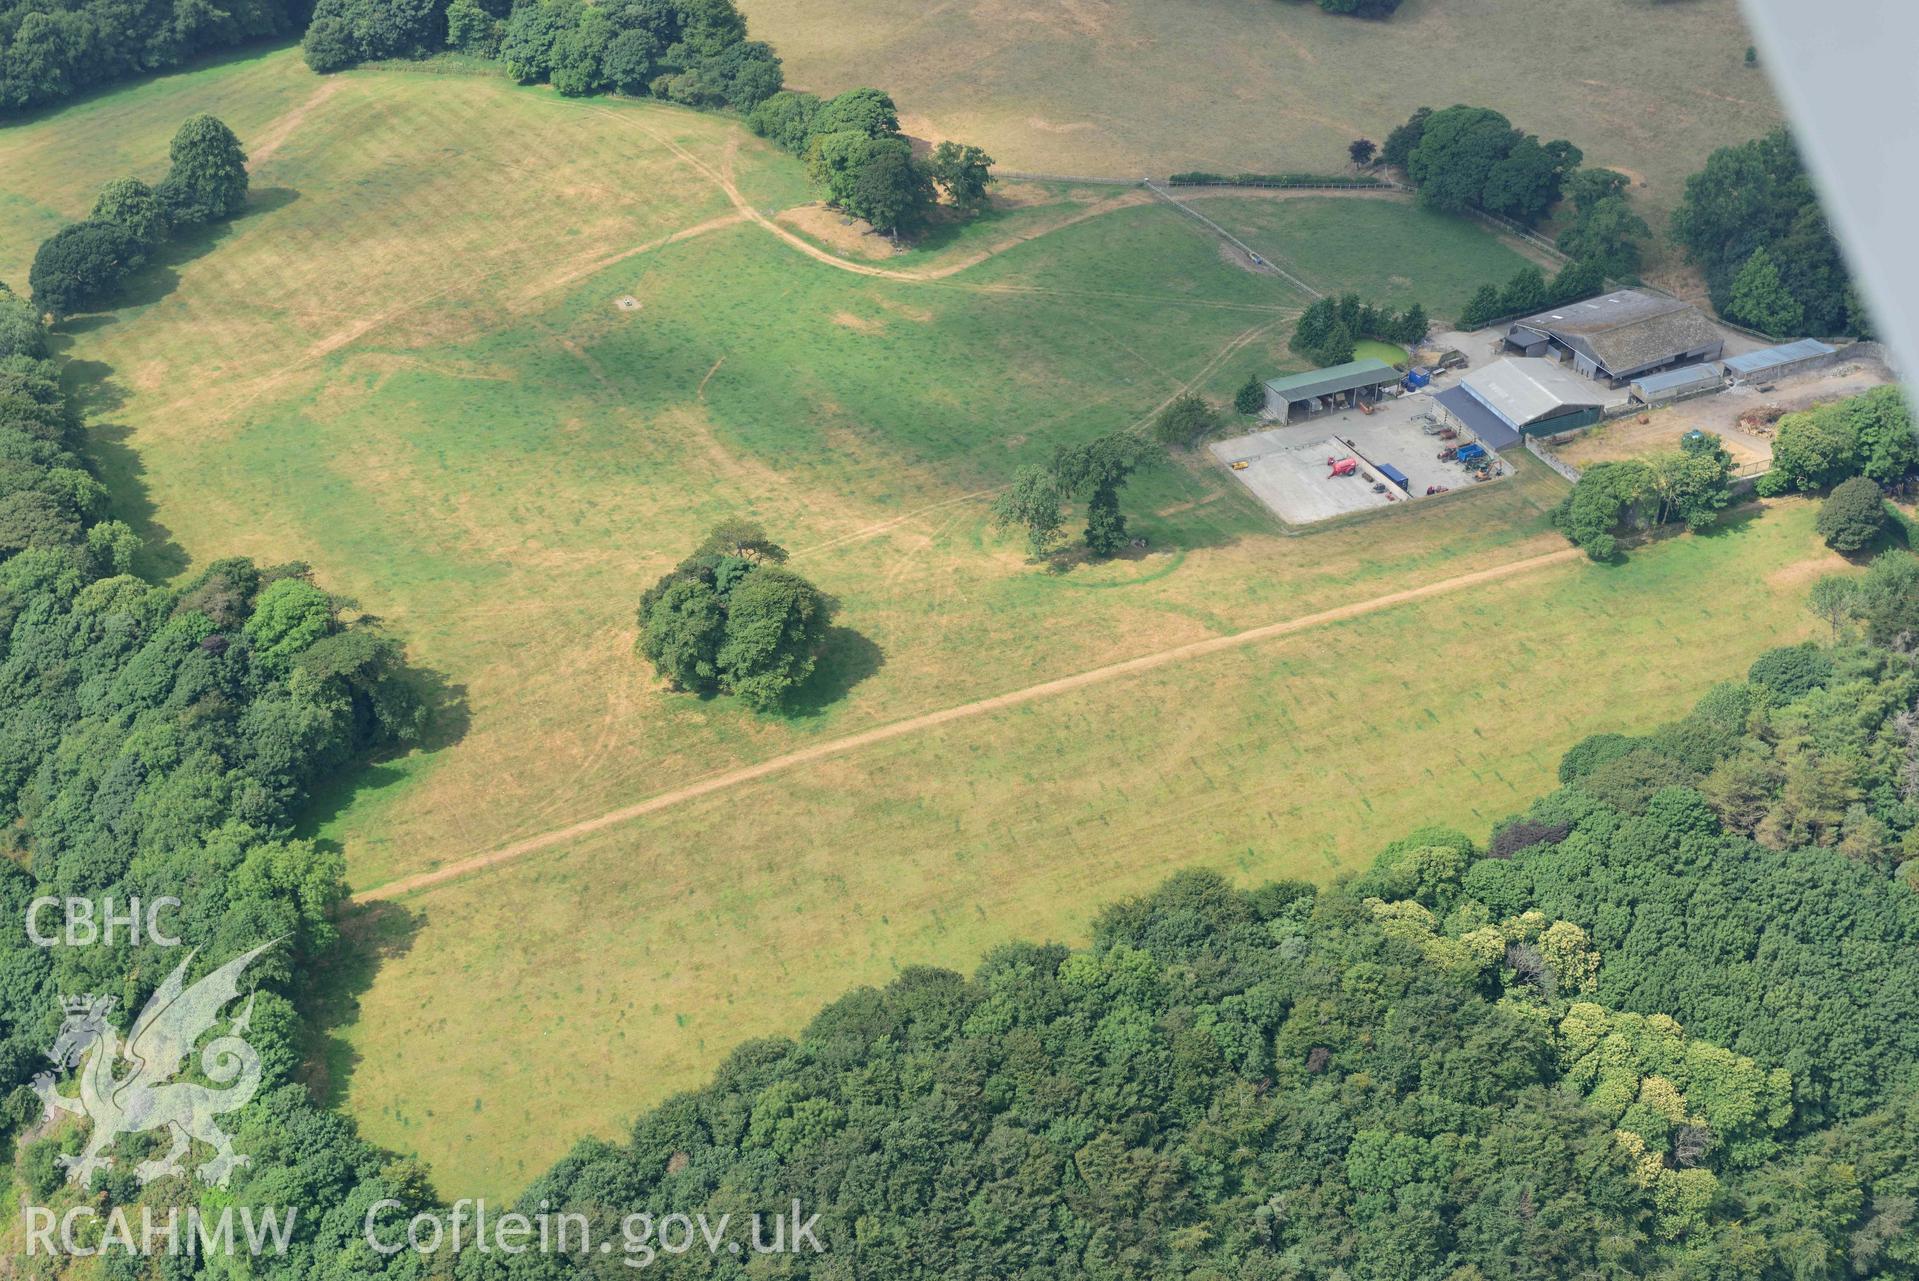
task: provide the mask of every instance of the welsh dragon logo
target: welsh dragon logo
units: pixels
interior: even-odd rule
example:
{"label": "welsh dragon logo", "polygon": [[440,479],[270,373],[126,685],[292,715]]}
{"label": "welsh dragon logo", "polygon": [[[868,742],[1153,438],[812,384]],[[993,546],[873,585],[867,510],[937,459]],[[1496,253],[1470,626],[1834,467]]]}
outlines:
{"label": "welsh dragon logo", "polygon": [[[61,1071],[79,1064],[78,1096],[59,1094],[52,1073],[39,1073],[32,1086],[48,1108],[85,1116],[93,1122],[93,1134],[81,1155],[59,1157],[70,1181],[90,1188],[95,1171],[113,1165],[107,1153],[119,1135],[166,1129],[171,1132],[171,1147],[161,1158],[140,1163],[134,1171],[141,1185],[180,1171],[193,1139],[215,1150],[215,1155],[195,1169],[200,1180],[224,1188],[235,1168],[249,1164],[251,1159],[234,1151],[230,1137],[213,1122],[215,1117],[245,1105],[257,1091],[261,1073],[261,1057],[243,1038],[250,1025],[254,998],[200,1053],[200,1070],[216,1087],[171,1080],[225,1007],[239,996],[238,981],[247,966],[272,945],[271,941],[237,958],[188,986],[184,980],[193,956],[191,952],[151,996],[121,1045],[107,1017],[113,998],[86,996],[62,999],[67,1014],[58,1037],[47,1055]],[[122,1059],[129,1065],[124,1075],[115,1075]]]}

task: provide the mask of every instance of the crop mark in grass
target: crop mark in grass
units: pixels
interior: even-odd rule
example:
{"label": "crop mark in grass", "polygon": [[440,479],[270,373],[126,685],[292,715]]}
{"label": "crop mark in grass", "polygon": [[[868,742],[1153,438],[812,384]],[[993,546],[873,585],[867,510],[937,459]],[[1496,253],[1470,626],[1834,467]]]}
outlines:
{"label": "crop mark in grass", "polygon": [[893,723],[777,756],[753,765],[727,771],[604,814],[362,891],[357,897],[362,902],[388,900],[414,894],[638,818],[705,796],[893,739],[1185,661],[1356,618],[1418,600],[1446,594],[1564,563],[1584,555],[1578,548],[1566,548],[1229,635],[1208,638]]}

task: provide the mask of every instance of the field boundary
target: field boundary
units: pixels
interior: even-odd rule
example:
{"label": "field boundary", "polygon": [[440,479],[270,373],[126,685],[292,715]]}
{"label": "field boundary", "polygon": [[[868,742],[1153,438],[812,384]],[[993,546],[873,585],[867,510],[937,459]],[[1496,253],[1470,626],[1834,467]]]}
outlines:
{"label": "field boundary", "polygon": [[1231,634],[1215,636],[862,731],[708,777],[621,808],[435,868],[364,889],[352,897],[359,902],[387,901],[412,895],[689,801],[857,750],[952,723],[1196,658],[1223,652],[1372,614],[1400,605],[1539,570],[1583,556],[1581,549],[1569,547]]}

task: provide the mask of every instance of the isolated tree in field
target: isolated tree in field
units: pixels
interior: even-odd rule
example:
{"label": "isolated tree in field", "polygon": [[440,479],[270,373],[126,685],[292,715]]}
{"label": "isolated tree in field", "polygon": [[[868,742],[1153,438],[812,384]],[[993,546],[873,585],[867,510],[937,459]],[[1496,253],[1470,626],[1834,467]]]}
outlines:
{"label": "isolated tree in field", "polygon": [[156,192],[143,181],[129,177],[112,181],[101,191],[89,216],[89,221],[111,223],[123,227],[143,249],[149,252],[165,241],[170,229],[166,212]]}
{"label": "isolated tree in field", "polygon": [[1154,421],[1153,430],[1156,439],[1169,446],[1190,447],[1219,426],[1218,410],[1198,395],[1186,394],[1176,398],[1161,411]]}
{"label": "isolated tree in field", "polygon": [[978,209],[986,203],[992,158],[979,147],[944,140],[932,150],[929,167],[930,175],[954,206],[964,210]]}
{"label": "isolated tree in field", "polygon": [[1878,483],[1864,476],[1855,476],[1837,485],[1821,506],[1815,526],[1829,547],[1846,554],[1861,550],[1877,539],[1887,526],[1889,515]]}
{"label": "isolated tree in field", "polygon": [[728,593],[725,634],[715,659],[725,687],[757,711],[772,711],[813,673],[830,616],[830,606],[814,586],[798,575],[776,566],[759,566],[746,573]]}
{"label": "isolated tree in field", "polygon": [[1799,331],[1804,321],[1804,310],[1785,285],[1777,267],[1768,251],[1763,246],[1755,251],[1735,276],[1725,313],[1729,318],[1775,337],[1784,337]]}
{"label": "isolated tree in field", "polygon": [[651,662],[673,690],[698,691],[716,688],[719,678],[718,653],[725,636],[726,610],[714,584],[696,576],[673,579],[652,601],[643,613],[639,652]]}
{"label": "isolated tree in field", "polygon": [[1370,164],[1378,153],[1378,145],[1369,139],[1360,138],[1354,141],[1348,146],[1349,156],[1354,164],[1363,167]]}
{"label": "isolated tree in field", "polygon": [[811,674],[832,612],[832,603],[803,578],[780,567],[788,553],[751,521],[728,521],[715,528],[688,557],[644,593],[637,614],[640,632],[636,649],[674,689],[703,693],[732,692],[756,710],[771,711]]}
{"label": "isolated tree in field", "polygon": [[997,497],[992,505],[992,513],[996,526],[1002,529],[1019,528],[1026,534],[1030,556],[1038,560],[1049,554],[1059,540],[1063,524],[1062,497],[1058,481],[1050,468],[1033,465],[1021,469],[1010,486]]}
{"label": "isolated tree in field", "polygon": [[1120,492],[1144,458],[1141,439],[1129,432],[1117,432],[1077,447],[1061,447],[1054,459],[1054,472],[1062,492],[1082,497],[1086,504],[1087,523],[1084,542],[1097,555],[1110,555],[1127,545],[1126,521],[1119,505]]}
{"label": "isolated tree in field", "polygon": [[116,223],[89,220],[66,226],[40,245],[30,269],[29,281],[35,305],[43,312],[57,319],[103,304],[111,298],[128,274],[144,260],[144,250],[133,233]]}
{"label": "isolated tree in field", "polygon": [[231,217],[244,206],[248,188],[246,157],[234,132],[216,117],[203,113],[184,122],[170,144],[171,169],[157,192],[171,219],[176,225],[208,222]]}

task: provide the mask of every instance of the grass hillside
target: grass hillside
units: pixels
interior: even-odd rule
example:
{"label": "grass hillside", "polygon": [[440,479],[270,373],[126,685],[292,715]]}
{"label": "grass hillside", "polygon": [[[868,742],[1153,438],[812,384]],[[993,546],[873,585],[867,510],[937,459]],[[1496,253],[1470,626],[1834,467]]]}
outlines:
{"label": "grass hillside", "polygon": [[[1540,791],[1562,747],[1589,731],[1659,720],[1766,646],[1810,627],[1793,600],[1826,556],[1794,503],[1712,537],[1661,544],[1616,570],[1527,560],[1565,548],[1544,519],[1564,488],[1527,459],[1512,481],[1305,537],[1290,537],[1225,474],[1191,461],[1150,469],[1127,492],[1146,553],[1049,574],[988,525],[985,501],[1024,462],[1144,418],[1183,388],[1225,397],[1249,375],[1298,368],[1284,342],[1304,299],[1277,278],[1236,268],[1196,223],[1125,189],[1017,186],[993,214],[899,257],[813,209],[797,164],[722,118],[643,103],[568,100],[498,78],[373,69],[318,80],[287,50],[145,83],[0,132],[0,277],[21,284],[35,244],[123,172],[156,178],[177,121],[205,109],[231,122],[254,157],[251,212],[143,275],[128,306],[68,326],[65,353],[92,398],[92,449],[167,574],[219,553],[302,561],[408,639],[416,662],[441,674],[448,704],[429,749],[376,767],[314,817],[362,892],[531,840],[517,862],[361,911],[347,926],[369,949],[339,977],[327,1082],[377,1141],[424,1155],[449,1197],[516,1188],[573,1141],[698,1078],[740,1038],[789,1029],[826,998],[916,959],[963,966],[1003,936],[1077,934],[1086,909],[1191,860],[1249,875],[1329,875],[1372,852],[1364,835],[1440,818],[1479,829]],[[789,720],[664,692],[631,653],[638,595],[722,516],[760,519],[842,608],[821,676]],[[1486,271],[1506,275],[1521,259],[1482,231],[1391,201],[1213,200],[1314,285],[1450,306]],[[1336,609],[1357,611],[1277,638],[987,706],[839,750],[843,740],[1134,659]],[[1395,595],[1518,564],[1524,570],[1406,601]],[[623,824],[599,820],[652,799],[659,805]],[[562,1118],[526,1103],[570,1096]]]}
{"label": "grass hillside", "polygon": [[780,50],[789,82],[827,94],[883,76],[913,134],[977,142],[1010,168],[1068,174],[1161,174],[1184,169],[1228,171],[1338,170],[1354,137],[1378,139],[1418,107],[1466,102],[1498,108],[1525,130],[1578,142],[1590,162],[1629,171],[1649,184],[1639,197],[1655,211],[1667,211],[1713,147],[1764,133],[1780,116],[1763,73],[1743,63],[1749,41],[1735,0],[1596,0],[1580,5],[1513,4],[1511,0],[1409,0],[1389,22],[1359,21],[1288,0],[1079,0],[1045,5],[973,0],[931,8],[901,8],[876,0],[743,0],[755,34]]}

